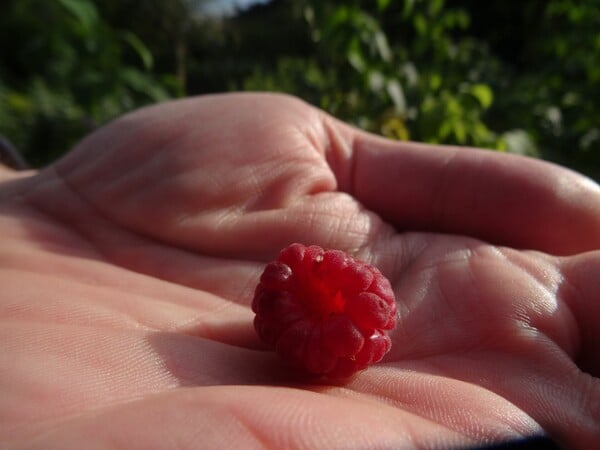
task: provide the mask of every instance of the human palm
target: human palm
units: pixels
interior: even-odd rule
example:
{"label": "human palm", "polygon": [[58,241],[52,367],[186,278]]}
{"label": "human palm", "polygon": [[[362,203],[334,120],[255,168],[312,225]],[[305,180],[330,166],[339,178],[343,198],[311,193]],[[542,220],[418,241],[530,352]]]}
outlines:
{"label": "human palm", "polygon": [[[124,117],[88,137],[64,159],[38,173],[1,172],[0,197],[0,283],[3,295],[0,301],[0,440],[15,447],[210,448],[449,448],[544,433],[565,444],[581,449],[600,438],[600,340],[596,324],[600,319],[600,189],[591,182],[565,170],[536,161],[484,151],[394,143],[358,131],[297,100],[277,95],[235,94],[183,100],[145,109]],[[399,311],[392,350],[381,363],[340,384],[310,383],[264,348],[253,331],[249,302],[263,266],[291,241],[345,250],[379,267],[395,287]]]}

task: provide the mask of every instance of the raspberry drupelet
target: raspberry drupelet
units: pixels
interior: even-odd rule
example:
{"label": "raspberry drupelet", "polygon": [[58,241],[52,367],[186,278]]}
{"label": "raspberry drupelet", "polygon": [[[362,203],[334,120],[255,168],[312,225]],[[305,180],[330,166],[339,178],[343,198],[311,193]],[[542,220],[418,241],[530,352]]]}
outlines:
{"label": "raspberry drupelet", "polygon": [[379,362],[391,347],[391,341],[386,331],[395,327],[397,308],[394,295],[389,282],[379,270],[338,250],[326,250],[314,245],[308,247],[295,243],[283,249],[277,259],[266,266],[255,291],[252,308],[255,313],[254,325],[259,337],[293,366],[309,373],[332,379],[346,378],[374,363]]}

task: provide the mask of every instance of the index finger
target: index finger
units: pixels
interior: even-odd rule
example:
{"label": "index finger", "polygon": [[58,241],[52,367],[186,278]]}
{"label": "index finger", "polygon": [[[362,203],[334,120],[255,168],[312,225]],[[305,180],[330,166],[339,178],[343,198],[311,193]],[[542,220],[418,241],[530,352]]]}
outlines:
{"label": "index finger", "polygon": [[[525,157],[477,149],[391,141],[342,126],[332,141],[328,157],[342,189],[349,191],[367,207],[380,215],[400,230],[417,230],[468,235],[496,244],[543,251],[553,254],[564,255],[600,248],[600,187],[592,181],[567,169],[545,162]],[[345,150],[351,157],[339,157]],[[343,142],[350,143],[345,149],[341,148]]]}

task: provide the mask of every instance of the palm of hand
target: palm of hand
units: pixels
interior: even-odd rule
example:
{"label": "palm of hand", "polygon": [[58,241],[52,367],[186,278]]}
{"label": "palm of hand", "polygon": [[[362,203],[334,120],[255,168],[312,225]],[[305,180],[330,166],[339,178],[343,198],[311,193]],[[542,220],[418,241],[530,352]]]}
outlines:
{"label": "palm of hand", "polygon": [[[2,196],[0,226],[10,243],[2,248],[0,279],[8,294],[2,302],[2,387],[8,394],[0,403],[0,436],[12,443],[41,444],[54,441],[78,446],[85,438],[120,446],[202,448],[242,448],[264,445],[276,448],[347,448],[460,445],[540,433],[542,428],[563,441],[582,446],[598,435],[598,397],[598,380],[581,371],[578,365],[598,376],[579,304],[592,295],[592,278],[580,267],[600,266],[598,252],[564,259],[533,251],[519,251],[458,234],[399,232],[405,226],[452,231],[557,253],[575,253],[599,247],[600,210],[571,205],[578,218],[571,226],[587,235],[584,241],[561,228],[564,223],[557,217],[554,235],[525,228],[510,230],[510,211],[504,219],[489,206],[487,219],[457,220],[445,204],[408,206],[427,196],[427,186],[397,178],[426,164],[444,166],[465,157],[457,150],[404,149],[357,132],[292,99],[270,96],[226,96],[189,100],[142,111],[122,119],[88,138],[71,155],[38,175],[8,181]],[[341,386],[306,385],[285,368],[271,352],[264,352],[253,331],[249,304],[259,272],[281,247],[295,241],[348,250],[380,267],[395,287],[400,311],[399,327],[393,333],[394,348],[384,361]],[[598,196],[594,188],[563,172],[562,179],[572,177],[581,195]],[[488,160],[501,171],[501,157],[477,153],[479,168]],[[545,215],[534,207],[523,220],[544,221]],[[390,192],[381,170],[397,172]]]}

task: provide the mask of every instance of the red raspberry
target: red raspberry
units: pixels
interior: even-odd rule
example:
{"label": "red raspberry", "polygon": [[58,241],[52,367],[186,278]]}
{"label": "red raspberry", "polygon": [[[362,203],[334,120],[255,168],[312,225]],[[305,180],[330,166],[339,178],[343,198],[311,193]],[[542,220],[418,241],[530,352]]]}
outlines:
{"label": "red raspberry", "polygon": [[394,328],[397,310],[394,294],[388,281],[379,270],[338,250],[324,250],[317,246],[307,246],[296,243],[283,249],[276,260],[267,265],[256,288],[252,308],[255,313],[254,326],[260,338],[274,349],[283,358],[293,365],[310,373],[333,378],[345,378],[381,360],[391,347],[391,341],[385,331]]}

